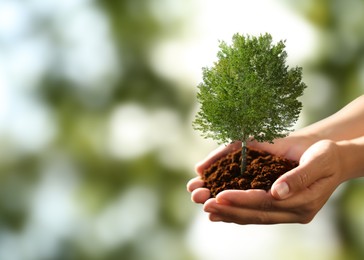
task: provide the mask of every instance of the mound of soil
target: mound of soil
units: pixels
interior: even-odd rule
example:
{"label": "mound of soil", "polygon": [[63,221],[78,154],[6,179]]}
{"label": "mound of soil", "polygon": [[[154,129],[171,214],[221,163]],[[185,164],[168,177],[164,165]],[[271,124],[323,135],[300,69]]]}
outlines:
{"label": "mound of soil", "polygon": [[202,179],[204,180],[206,188],[210,189],[211,195],[213,198],[221,191],[229,189],[238,189],[242,190],[253,189],[262,189],[268,191],[277,178],[288,171],[298,166],[298,162],[279,157],[263,151],[247,148],[247,165],[246,170],[242,176],[241,171],[241,149],[231,153],[217,161],[202,173]]}

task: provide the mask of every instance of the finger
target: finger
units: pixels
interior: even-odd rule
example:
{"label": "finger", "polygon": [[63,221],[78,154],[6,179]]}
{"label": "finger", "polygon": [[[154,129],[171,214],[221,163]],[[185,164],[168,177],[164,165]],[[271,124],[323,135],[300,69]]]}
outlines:
{"label": "finger", "polygon": [[333,171],[331,168],[337,159],[336,157],[333,157],[335,146],[333,142],[327,140],[323,140],[316,143],[309,148],[301,157],[299,166],[293,169],[280,177],[272,186],[271,192],[274,197],[278,199],[285,199],[289,197],[293,194],[301,191],[307,188],[320,179],[329,177],[333,175]]}
{"label": "finger", "polygon": [[251,209],[265,212],[270,211],[289,211],[293,208],[295,208],[299,205],[304,204],[306,201],[302,195],[302,197],[298,196],[289,200],[281,201],[274,198],[271,193],[264,190],[254,189],[249,190],[226,190],[220,193],[216,196],[216,200],[219,204],[237,207],[242,208]]}
{"label": "finger", "polygon": [[204,186],[204,181],[198,176],[190,180],[189,181],[187,184],[187,191],[191,192],[198,188],[200,188]]}
{"label": "finger", "polygon": [[[273,224],[274,223],[290,223],[294,222],[299,223],[309,223],[328,198],[329,195],[322,198],[317,188],[323,187],[324,183],[323,178],[322,181],[317,182],[309,188],[307,188],[300,193],[285,200],[276,200],[270,193],[263,190],[249,190],[245,191],[233,190],[227,190],[222,192],[217,195],[216,199],[205,203],[205,211],[209,212],[215,216],[221,217],[226,216],[220,220],[227,222],[230,220],[233,222],[242,224],[257,223]],[[242,211],[232,211],[232,208],[241,209]],[[224,208],[227,207],[233,207],[231,208]],[[242,214],[237,216],[236,214]]]}
{"label": "finger", "polygon": [[298,211],[296,207],[305,207],[309,201],[316,198],[319,194],[312,194],[312,190],[306,189],[297,195],[292,197],[285,200],[278,200],[273,197],[271,193],[264,190],[253,189],[249,190],[226,190],[219,193],[216,197],[216,203],[223,205],[232,206],[241,208],[252,209],[260,211]]}
{"label": "finger", "polygon": [[195,169],[196,173],[200,175],[201,175],[203,171],[216,161],[222,157],[230,153],[230,152],[238,150],[241,146],[241,142],[235,142],[233,143],[226,145],[228,146],[223,145],[218,148],[214,150],[204,159],[198,163],[196,164]]}
{"label": "finger", "polygon": [[272,185],[271,192],[273,196],[277,199],[284,199],[288,198],[294,194],[302,191],[306,189],[316,182],[323,178],[327,178],[332,176],[333,172],[334,171],[330,170],[331,164],[326,158],[322,156],[318,156],[313,158],[307,156],[302,160],[300,161],[300,165],[283,175]]}
{"label": "finger", "polygon": [[193,191],[192,190],[191,196],[191,200],[196,203],[204,204],[211,196],[210,191],[206,188],[198,188]]}
{"label": "finger", "polygon": [[242,225],[255,224],[264,224],[269,225],[273,224],[290,223],[307,223],[301,221],[299,217],[293,212],[266,212],[258,211],[250,209],[244,209],[233,207],[225,206],[225,209],[221,210],[221,213],[212,213],[209,215],[209,219],[214,222],[219,221],[230,223],[234,223]]}
{"label": "finger", "polygon": [[300,220],[295,212],[287,211],[278,211],[260,210],[248,208],[244,208],[228,205],[217,203],[217,200],[211,199],[205,202],[204,209],[206,212],[210,213],[209,218],[212,221],[221,221],[225,222],[241,224],[269,224],[286,223],[290,223],[299,222]]}
{"label": "finger", "polygon": [[277,199],[286,199],[293,195],[293,194],[298,193],[310,187],[313,183],[326,176],[327,175],[320,175],[326,173],[322,169],[318,170],[316,165],[308,163],[305,163],[293,169],[280,177],[277,181],[273,183],[271,190],[272,196]]}
{"label": "finger", "polygon": [[293,194],[298,192],[308,187],[314,180],[313,175],[309,173],[309,169],[306,167],[300,166],[282,175],[278,180],[274,182],[271,188],[271,193],[274,198],[282,200],[289,198]]}
{"label": "finger", "polygon": [[292,135],[287,137],[273,140],[273,143],[253,141],[249,143],[249,146],[258,149],[265,151],[278,156],[284,157],[291,160],[298,161],[302,155],[313,142],[309,139],[300,137],[296,137]]}
{"label": "finger", "polygon": [[[266,201],[272,200],[272,196],[264,190],[254,189],[249,190],[226,190],[219,193],[216,197],[216,201],[221,204],[239,207],[256,208],[260,205]],[[260,207],[265,210],[272,206],[266,205]]]}
{"label": "finger", "polygon": [[260,150],[262,150],[273,154],[277,154],[276,153],[274,149],[275,146],[272,144],[265,142],[259,142],[255,140],[253,140],[248,143],[248,145],[249,147],[254,148]]}

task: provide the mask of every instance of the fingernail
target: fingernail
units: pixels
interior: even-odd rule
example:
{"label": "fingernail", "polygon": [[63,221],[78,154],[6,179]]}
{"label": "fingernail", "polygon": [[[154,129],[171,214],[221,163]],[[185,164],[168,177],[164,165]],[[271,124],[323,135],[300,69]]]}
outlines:
{"label": "fingernail", "polygon": [[195,166],[195,172],[198,174],[202,173],[200,172],[200,168],[203,163],[202,162],[198,162]]}
{"label": "fingernail", "polygon": [[219,197],[221,196],[217,195],[216,198],[216,202],[219,204],[226,205],[230,205],[229,201],[225,199]]}
{"label": "fingernail", "polygon": [[289,188],[286,182],[281,182],[274,186],[274,189],[275,191],[281,199],[282,199],[286,198],[289,192]]}
{"label": "fingernail", "polygon": [[217,215],[210,215],[210,220],[214,222],[219,222],[223,220],[221,216]]}
{"label": "fingernail", "polygon": [[205,210],[205,212],[210,213],[218,213],[218,210],[214,207],[206,207]]}

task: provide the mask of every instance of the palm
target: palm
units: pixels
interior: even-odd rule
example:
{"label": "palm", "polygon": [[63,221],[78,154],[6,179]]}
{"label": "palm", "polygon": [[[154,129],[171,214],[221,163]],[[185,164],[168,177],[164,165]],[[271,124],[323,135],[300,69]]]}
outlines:
{"label": "palm", "polygon": [[252,142],[251,141],[250,146],[266,151],[273,154],[287,158],[292,160],[299,161],[302,155],[307,149],[309,147],[315,142],[305,138],[293,136],[289,136],[282,139],[275,140],[273,144],[268,143]]}

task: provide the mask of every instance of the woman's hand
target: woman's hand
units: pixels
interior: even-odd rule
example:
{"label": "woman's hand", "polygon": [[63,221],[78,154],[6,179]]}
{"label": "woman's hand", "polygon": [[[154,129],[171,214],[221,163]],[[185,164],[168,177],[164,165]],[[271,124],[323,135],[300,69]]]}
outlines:
{"label": "woman's hand", "polygon": [[[211,220],[216,221],[234,222],[240,224],[249,224],[258,223],[262,224],[285,223],[309,223],[325,203],[339,184],[349,179],[364,177],[363,155],[364,151],[364,94],[333,115],[318,122],[295,132],[286,138],[275,140],[274,144],[249,142],[248,146],[255,147],[286,158],[299,161],[299,166],[284,174],[273,184],[269,192],[261,190],[227,190],[220,193],[214,198],[210,199],[209,189],[203,188],[204,183],[199,176],[189,181],[187,188],[191,193],[191,199],[197,203],[204,203],[204,210],[208,212]],[[196,166],[198,176],[215,161],[231,151],[240,148],[240,143],[236,142],[214,152]]]}
{"label": "woman's hand", "polygon": [[[260,149],[279,156],[298,161],[303,153],[311,144],[315,142],[315,139],[310,137],[302,137],[298,135],[292,135],[282,139],[278,139],[274,141],[274,144],[265,143],[261,143],[253,141],[248,143],[249,147]],[[187,185],[187,190],[192,193],[190,198],[196,203],[205,203],[206,200],[210,198],[210,194],[209,190],[203,187],[204,184],[200,177],[203,171],[208,168],[216,161],[222,157],[228,154],[241,148],[241,142],[235,142],[226,146],[222,146],[213,151],[203,160],[196,165],[195,170],[198,176],[190,180]]]}
{"label": "woman's hand", "polygon": [[[208,190],[202,187],[203,181],[198,177],[190,181],[188,185],[188,190],[192,192],[191,199],[197,203],[204,203],[204,210],[209,213],[209,217],[211,221],[216,221],[233,222],[239,224],[263,224],[286,223],[309,223],[326,202],[338,185],[345,180],[340,160],[339,149],[335,142],[326,140],[320,141],[305,149],[305,146],[309,146],[310,141],[302,139],[293,136],[278,140],[273,144],[263,144],[253,143],[252,146],[263,149],[269,152],[285,156],[291,159],[299,159],[300,163],[298,167],[290,171],[283,175],[274,183],[270,192],[262,190],[227,190],[218,194],[216,198],[209,198],[210,194]],[[234,143],[219,151],[206,159],[196,167],[198,173],[218,158],[232,149],[238,149],[238,144]]]}

